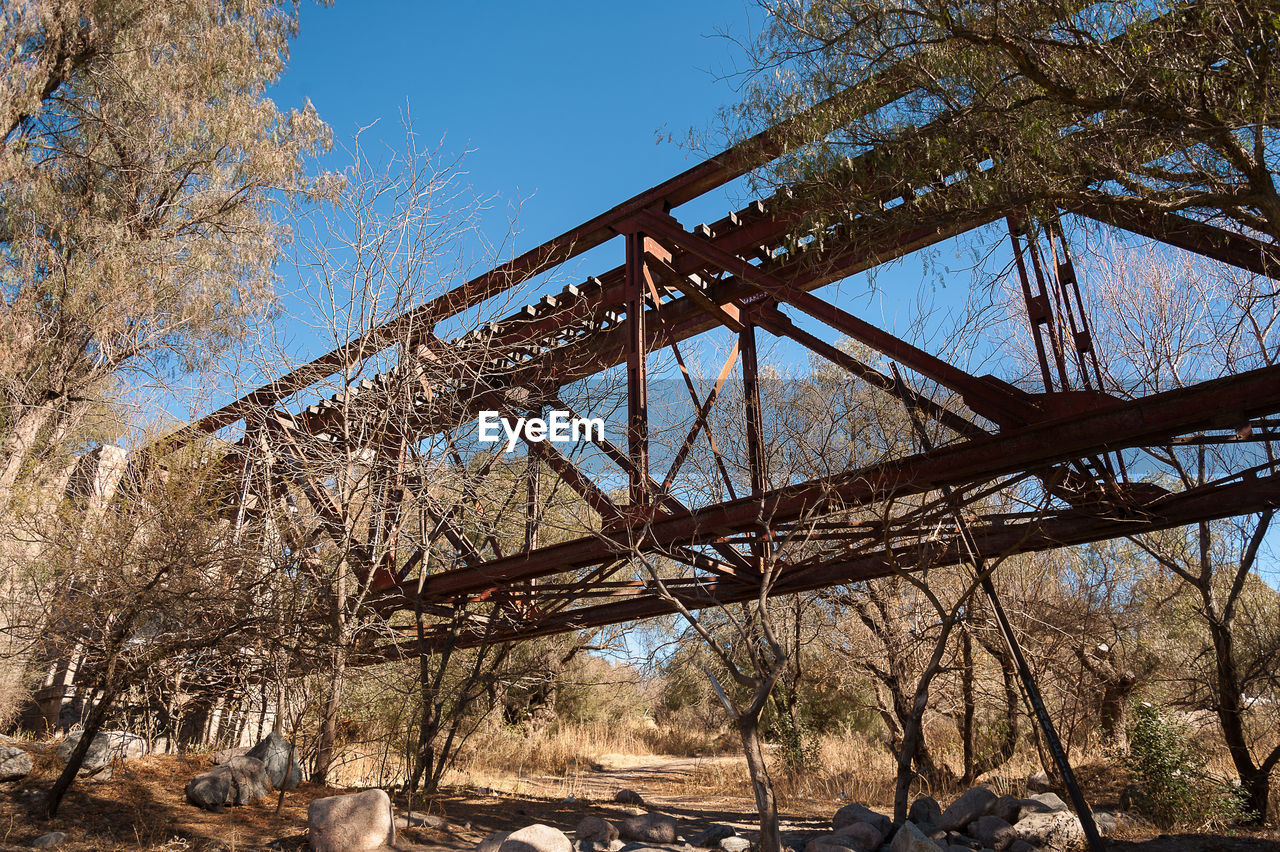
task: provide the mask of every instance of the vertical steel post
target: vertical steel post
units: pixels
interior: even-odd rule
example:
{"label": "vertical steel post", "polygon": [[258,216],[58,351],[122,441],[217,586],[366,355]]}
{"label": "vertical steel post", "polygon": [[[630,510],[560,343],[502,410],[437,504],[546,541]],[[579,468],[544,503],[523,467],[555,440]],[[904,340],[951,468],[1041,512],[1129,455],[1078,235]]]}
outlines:
{"label": "vertical steel post", "polygon": [[[739,333],[739,347],[741,351],[741,363],[743,382],[749,474],[752,496],[758,496],[768,488],[767,461],[764,447],[762,406],[760,398],[758,358],[754,323],[747,322]],[[760,536],[767,536],[767,532],[760,532],[754,537],[751,544],[754,566],[757,571],[764,571],[765,544]]]}
{"label": "vertical steel post", "polygon": [[627,427],[628,451],[632,465],[629,475],[630,508],[639,515],[648,502],[648,421],[646,367],[645,306],[646,279],[645,238],[643,234],[635,232],[626,235],[626,256],[624,302],[627,324],[626,361],[627,369],[628,423]]}

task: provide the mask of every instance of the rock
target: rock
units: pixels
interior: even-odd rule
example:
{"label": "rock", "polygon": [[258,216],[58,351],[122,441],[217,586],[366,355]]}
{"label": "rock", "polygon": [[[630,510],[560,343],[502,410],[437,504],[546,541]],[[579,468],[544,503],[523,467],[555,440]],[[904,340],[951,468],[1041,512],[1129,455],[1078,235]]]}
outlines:
{"label": "rock", "polygon": [[847,838],[854,843],[853,847],[861,852],[874,852],[885,839],[885,834],[876,826],[868,822],[854,822],[835,831],[834,836]]}
{"label": "rock", "polygon": [[1114,834],[1118,827],[1118,819],[1116,814],[1108,811],[1093,811],[1092,814],[1097,828],[1100,834],[1104,836],[1109,836]]}
{"label": "rock", "polygon": [[617,792],[614,797],[614,801],[623,804],[642,806],[644,805],[644,801],[640,794],[633,790],[629,789],[624,789]]}
{"label": "rock", "polygon": [[941,847],[929,838],[913,823],[908,821],[901,826],[894,835],[890,848],[890,852],[939,852]]}
{"label": "rock", "polygon": [[1083,829],[1077,817],[1069,811],[1047,813],[1034,813],[1023,817],[1015,826],[1019,838],[1045,852],[1066,852],[1081,845],[1084,839]]}
{"label": "rock", "polygon": [[1018,838],[1009,846],[1006,852],[1037,852],[1036,848],[1031,844],[1020,838]]}
{"label": "rock", "polygon": [[497,832],[481,840],[476,847],[476,852],[496,852],[507,838],[513,832]]}
{"label": "rock", "polygon": [[33,840],[30,845],[34,848],[56,848],[62,844],[66,839],[65,833],[58,831],[53,831],[40,836]]}
{"label": "rock", "polygon": [[[124,731],[99,731],[94,737],[79,771],[80,776],[100,776],[117,759],[125,760],[138,758],[146,754],[146,745],[142,738]],[[83,732],[74,732],[66,737],[56,750],[57,758],[65,764],[81,739]]]}
{"label": "rock", "polygon": [[964,793],[944,811],[938,824],[942,828],[948,830],[959,830],[980,817],[986,815],[997,800],[997,796],[986,787],[974,787]]}
{"label": "rock", "polygon": [[688,842],[690,846],[701,848],[716,848],[723,839],[737,836],[737,832],[734,827],[722,824],[713,824],[705,830],[689,838]]}
{"label": "rock", "polygon": [[0,747],[0,782],[19,780],[31,772],[33,764],[30,755],[24,750],[18,747],[5,745]]}
{"label": "rock", "polygon": [[498,848],[499,852],[573,852],[573,846],[568,837],[558,829],[541,824],[534,824],[512,832]]}
{"label": "rock", "polygon": [[999,796],[988,810],[988,814],[1002,819],[1011,824],[1016,823],[1018,819],[1021,799],[1009,794],[1004,794]]}
{"label": "rock", "polygon": [[1029,775],[1026,784],[1027,790],[1032,793],[1038,793],[1047,792],[1051,790],[1053,786],[1052,781],[1047,773],[1043,771],[1039,771]]}
{"label": "rock", "polygon": [[622,821],[619,827],[621,836],[629,840],[650,843],[674,843],[676,839],[676,831],[677,827],[674,818],[664,814],[650,813],[630,817]]}
{"label": "rock", "polygon": [[927,796],[921,796],[912,803],[908,812],[908,820],[914,823],[919,827],[940,825],[942,812],[939,804],[934,798]]}
{"label": "rock", "polygon": [[363,792],[315,799],[310,803],[307,814],[310,849],[314,852],[363,852],[395,843],[395,830],[390,799],[383,789],[371,789]]}
{"label": "rock", "polygon": [[722,838],[719,842],[718,848],[724,852],[747,852],[752,846],[751,842],[746,838],[738,836]]}
{"label": "rock", "polygon": [[804,852],[852,852],[873,852],[875,846],[870,850],[863,849],[855,845],[856,841],[847,835],[839,835],[831,834],[817,837],[810,840],[805,846]]}
{"label": "rock", "polygon": [[228,763],[232,758],[247,755],[251,747],[243,746],[219,750],[212,755],[212,760],[215,765],[222,765]]}
{"label": "rock", "polygon": [[619,830],[613,823],[596,816],[586,816],[579,823],[575,831],[575,835],[578,840],[585,840],[605,845],[619,838]]}
{"label": "rock", "polygon": [[227,805],[241,805],[250,804],[269,795],[272,790],[271,782],[262,763],[254,758],[239,756],[231,759],[227,763],[198,774],[188,782],[185,792],[187,801],[204,809],[220,812]]}
{"label": "rock", "polygon": [[1068,805],[1055,793],[1049,792],[1028,796],[1029,801],[1034,801],[1044,806],[1044,812],[1056,812],[1068,810]]}
{"label": "rock", "polygon": [[839,809],[833,817],[833,829],[838,830],[854,822],[863,822],[871,825],[887,836],[892,830],[893,823],[889,817],[871,810],[858,803],[852,803]]}
{"label": "rock", "polygon": [[968,833],[986,847],[990,847],[998,852],[1002,852],[1018,838],[1018,834],[1014,826],[1007,821],[996,816],[989,815],[981,817],[969,825]]}
{"label": "rock", "polygon": [[291,760],[292,745],[274,730],[247,752],[247,756],[262,761],[273,784],[278,789],[292,790],[298,786],[302,778],[301,768],[295,760]]}

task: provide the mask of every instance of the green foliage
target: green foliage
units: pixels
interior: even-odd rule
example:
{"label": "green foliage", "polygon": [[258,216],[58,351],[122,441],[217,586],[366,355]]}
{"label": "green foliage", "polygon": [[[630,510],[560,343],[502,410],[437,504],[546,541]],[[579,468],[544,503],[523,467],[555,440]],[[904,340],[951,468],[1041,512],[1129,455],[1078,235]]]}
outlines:
{"label": "green foliage", "polygon": [[1235,821],[1243,816],[1241,802],[1233,788],[1210,776],[1206,769],[1208,754],[1201,744],[1195,740],[1188,726],[1144,701],[1134,706],[1129,751],[1124,760],[1125,767],[1142,791],[1134,797],[1133,808],[1162,827],[1215,824]]}

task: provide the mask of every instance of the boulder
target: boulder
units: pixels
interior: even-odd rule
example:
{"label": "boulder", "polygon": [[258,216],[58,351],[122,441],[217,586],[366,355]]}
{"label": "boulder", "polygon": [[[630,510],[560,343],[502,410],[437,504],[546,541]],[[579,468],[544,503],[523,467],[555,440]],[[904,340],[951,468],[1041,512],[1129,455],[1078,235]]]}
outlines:
{"label": "boulder", "polygon": [[241,805],[250,804],[269,795],[272,790],[271,782],[261,761],[245,756],[231,758],[227,763],[198,774],[188,782],[185,792],[188,802],[204,809],[219,812],[227,805]]}
{"label": "boulder", "polygon": [[938,852],[942,847],[931,840],[913,823],[908,821],[901,826],[894,835],[890,848],[890,852]]}
{"label": "boulder", "polygon": [[624,789],[617,792],[614,797],[614,801],[623,804],[642,806],[644,805],[644,801],[640,794],[633,790],[629,789]]}
{"label": "boulder", "polygon": [[1084,841],[1083,829],[1077,817],[1068,811],[1046,813],[1034,813],[1023,817],[1015,826],[1019,838],[1027,842],[1043,852],[1067,852],[1082,845]]}
{"label": "boulder", "polygon": [[744,837],[736,836],[722,838],[719,842],[718,848],[723,852],[748,852],[752,846],[751,841]]}
{"label": "boulder", "polygon": [[573,852],[573,846],[568,837],[558,829],[541,824],[534,824],[510,833],[498,848],[499,852]]}
{"label": "boulder", "polygon": [[[119,759],[123,760],[134,759],[143,756],[146,752],[145,742],[142,738],[124,731],[99,731],[93,738],[79,772],[80,776],[99,776],[109,769],[114,760]],[[56,749],[57,758],[65,764],[81,740],[83,732],[75,732],[68,735]]]}
{"label": "boulder", "polygon": [[476,852],[496,852],[507,838],[513,832],[497,832],[482,839],[476,846]]}
{"label": "boulder", "polygon": [[940,825],[942,812],[940,805],[935,799],[929,796],[920,796],[912,803],[908,812],[908,820],[914,823],[919,827]]}
{"label": "boulder", "polygon": [[212,760],[215,765],[222,765],[228,763],[232,758],[247,755],[251,747],[242,746],[224,749],[213,753]]}
{"label": "boulder", "polygon": [[687,839],[690,846],[701,848],[716,848],[722,840],[736,836],[737,832],[734,827],[723,824],[713,824],[703,831]]}
{"label": "boulder", "polygon": [[1021,799],[1008,793],[999,796],[989,809],[988,814],[1002,819],[1011,824],[1016,823],[1018,819]]}
{"label": "boulder", "polygon": [[395,843],[395,831],[391,803],[388,795],[383,789],[372,789],[357,793],[314,799],[308,807],[309,844],[312,852],[364,852]]}
{"label": "boulder", "polygon": [[578,840],[583,840],[606,845],[619,838],[619,829],[612,823],[597,816],[586,816],[579,823],[575,831],[575,835]]}
{"label": "boulder", "polygon": [[988,813],[989,809],[995,804],[997,797],[993,792],[984,787],[974,787],[964,793],[949,806],[942,814],[938,826],[946,830],[958,830]]}
{"label": "boulder", "polygon": [[1068,805],[1055,793],[1049,792],[1028,796],[1028,800],[1036,802],[1043,806],[1043,812],[1056,812],[1068,810]]}
{"label": "boulder", "polygon": [[1039,852],[1033,845],[1022,839],[1018,838],[1009,846],[1006,852]]}
{"label": "boulder", "polygon": [[0,782],[19,780],[31,772],[33,764],[30,755],[20,747],[4,745],[0,747]]}
{"label": "boulder", "polygon": [[988,815],[982,817],[970,824],[967,833],[976,839],[985,847],[989,847],[999,852],[1004,852],[1019,836],[1014,826],[1007,821],[996,816]]}
{"label": "boulder", "polygon": [[893,824],[890,818],[874,811],[858,803],[851,803],[840,808],[833,817],[833,829],[838,830],[857,821],[867,823],[880,830],[883,835],[888,835],[892,828]]}
{"label": "boulder", "polygon": [[291,790],[297,787],[302,778],[301,768],[295,760],[291,760],[293,750],[291,744],[279,734],[273,731],[247,752],[247,756],[262,761],[273,784],[278,789]]}
{"label": "boulder", "polygon": [[857,841],[846,835],[829,834],[810,839],[805,846],[804,852],[871,852],[855,845]]}
{"label": "boulder", "polygon": [[54,831],[42,835],[34,839],[30,845],[33,848],[53,849],[58,847],[64,843],[66,839],[66,834],[59,831]]}
{"label": "boulder", "polygon": [[854,843],[853,847],[861,852],[874,852],[885,839],[885,834],[876,826],[868,822],[855,822],[845,826],[834,832],[834,836],[847,838]]}
{"label": "boulder", "polygon": [[1109,811],[1092,811],[1095,824],[1099,833],[1103,836],[1110,836],[1114,834],[1118,827],[1118,815]]}
{"label": "boulder", "polygon": [[1046,772],[1042,771],[1038,771],[1029,775],[1026,784],[1027,790],[1031,793],[1040,793],[1050,791],[1053,787],[1052,780]]}
{"label": "boulder", "polygon": [[677,827],[675,819],[665,814],[649,813],[630,817],[622,821],[619,827],[621,836],[628,840],[649,843],[675,843]]}

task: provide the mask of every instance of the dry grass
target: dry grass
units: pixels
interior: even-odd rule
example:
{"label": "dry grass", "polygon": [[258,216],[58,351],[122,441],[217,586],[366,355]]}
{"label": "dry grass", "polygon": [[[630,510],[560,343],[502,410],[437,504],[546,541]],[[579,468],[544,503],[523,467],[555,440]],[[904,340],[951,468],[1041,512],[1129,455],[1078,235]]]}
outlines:
{"label": "dry grass", "polygon": [[606,757],[614,755],[645,756],[663,755],[687,757],[722,753],[726,745],[718,735],[658,726],[648,719],[632,719],[598,724],[565,724],[535,732],[519,727],[492,725],[476,733],[460,753],[454,767],[455,774],[474,776],[496,771],[522,776],[545,775],[565,775],[607,762]]}

